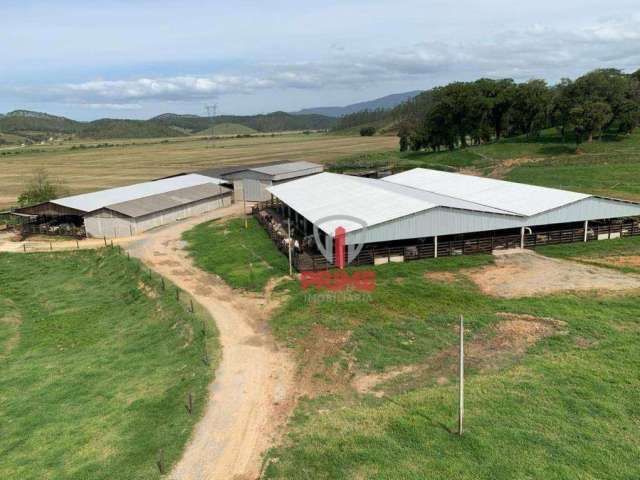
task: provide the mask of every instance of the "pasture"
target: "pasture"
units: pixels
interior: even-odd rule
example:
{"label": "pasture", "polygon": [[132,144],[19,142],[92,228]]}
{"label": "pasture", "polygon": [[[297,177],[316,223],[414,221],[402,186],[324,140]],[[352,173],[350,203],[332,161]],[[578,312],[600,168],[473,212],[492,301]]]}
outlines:
{"label": "pasture", "polygon": [[[159,278],[139,271],[137,261],[129,260],[115,248],[67,253],[0,254],[0,422],[2,433],[0,443],[0,479],[141,479],[160,478],[157,462],[160,450],[164,450],[165,471],[177,460],[203,410],[218,356],[217,336],[213,320],[196,310],[195,316],[176,300],[173,288],[162,289]],[[193,400],[193,414],[189,414],[186,408],[189,391]],[[208,366],[202,361],[205,345],[210,359]],[[202,337],[203,324],[210,334]]]}
{"label": "pasture", "polygon": [[352,137],[300,133],[296,134],[265,135],[246,138],[226,138],[213,141],[204,137],[190,137],[159,140],[119,140],[95,142],[74,142],[51,146],[36,146],[21,148],[0,148],[0,208],[12,205],[32,173],[38,168],[46,168],[54,178],[61,179],[71,194],[124,185],[153,179],[178,173],[226,164],[233,164],[304,160],[315,162],[328,162],[359,152],[372,152],[389,151],[397,145],[397,137]]}

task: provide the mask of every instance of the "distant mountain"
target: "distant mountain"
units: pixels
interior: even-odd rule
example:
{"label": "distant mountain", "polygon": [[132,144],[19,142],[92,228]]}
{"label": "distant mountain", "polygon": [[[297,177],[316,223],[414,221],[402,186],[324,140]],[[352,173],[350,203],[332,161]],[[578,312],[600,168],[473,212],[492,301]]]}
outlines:
{"label": "distant mountain", "polygon": [[296,115],[307,114],[317,114],[336,118],[342,116],[366,110],[376,110],[380,109],[389,110],[394,108],[400,104],[420,94],[420,90],[389,95],[369,101],[361,102],[341,107],[319,107],[303,109],[295,113]]}
{"label": "distant mountain", "polygon": [[[27,140],[38,141],[46,140],[49,136],[70,135],[88,139],[177,137],[193,134],[211,135],[211,118],[197,115],[167,113],[146,120],[112,119],[107,118],[88,122],[80,122],[64,117],[25,110],[17,110],[4,115],[0,114],[0,133],[16,135]],[[295,115],[284,112],[272,112],[274,113],[246,116],[221,115],[214,118],[214,133],[222,135],[237,134],[248,134],[252,132],[273,132],[311,130],[326,130],[332,128],[336,122],[335,118],[315,114]]]}

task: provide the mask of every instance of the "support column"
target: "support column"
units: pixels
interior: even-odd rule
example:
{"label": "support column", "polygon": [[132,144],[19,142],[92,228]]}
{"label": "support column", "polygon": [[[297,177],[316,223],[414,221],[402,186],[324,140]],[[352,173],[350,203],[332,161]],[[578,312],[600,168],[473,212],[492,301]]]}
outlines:
{"label": "support column", "polygon": [[588,234],[588,220],[585,220],[584,225],[584,235],[583,242],[587,242]]}
{"label": "support column", "polygon": [[438,236],[434,236],[434,258],[437,258],[438,254]]}
{"label": "support column", "polygon": [[520,248],[523,249],[524,249],[524,241],[525,231],[525,227],[521,227],[521,235]]}

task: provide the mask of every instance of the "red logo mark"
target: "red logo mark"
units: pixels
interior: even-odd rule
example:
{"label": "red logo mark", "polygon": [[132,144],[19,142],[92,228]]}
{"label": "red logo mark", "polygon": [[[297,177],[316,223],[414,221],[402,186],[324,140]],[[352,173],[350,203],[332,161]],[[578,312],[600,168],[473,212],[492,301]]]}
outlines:
{"label": "red logo mark", "polygon": [[350,286],[356,290],[366,292],[371,292],[375,289],[376,283],[376,275],[375,271],[356,271],[351,275],[347,272],[340,270],[334,272],[326,271],[315,272],[311,271],[301,272],[301,285],[304,290],[310,287],[314,287],[319,290],[324,289],[331,291],[341,291]]}

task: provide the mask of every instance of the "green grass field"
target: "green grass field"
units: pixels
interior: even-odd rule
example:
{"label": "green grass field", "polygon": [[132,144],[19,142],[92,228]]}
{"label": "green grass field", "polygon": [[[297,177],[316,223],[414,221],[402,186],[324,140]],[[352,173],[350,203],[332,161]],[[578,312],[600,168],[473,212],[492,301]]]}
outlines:
{"label": "green grass field", "polygon": [[[639,476],[640,377],[636,374],[640,366],[640,305],[636,292],[618,294],[570,293],[519,299],[499,299],[484,295],[464,274],[464,270],[492,264],[491,256],[480,255],[386,265],[376,268],[377,287],[370,295],[343,297],[302,290],[296,280],[283,283],[278,288],[288,292],[288,299],[270,321],[276,337],[297,351],[301,369],[314,369],[313,382],[326,385],[328,393],[302,401],[290,423],[287,438],[270,452],[266,478],[361,479],[576,479],[633,479]],[[506,355],[489,368],[473,364],[467,366],[466,403],[466,435],[461,438],[455,434],[457,391],[454,356],[441,356],[457,344],[456,326],[459,314],[465,314],[467,342],[490,342],[505,313],[555,319],[563,323],[554,334],[538,341],[522,355]],[[376,372],[423,363],[427,368],[383,383],[385,397],[354,393],[348,384],[354,372]],[[580,247],[576,258],[640,254],[637,238],[544,248],[544,253],[562,257],[570,247]],[[235,262],[230,254],[222,268],[216,260],[202,266],[220,274],[242,268],[247,258]],[[265,256],[270,249],[277,255],[268,238],[250,233],[252,248]],[[241,243],[247,239],[242,228],[226,229],[225,243],[237,235]],[[447,282],[432,275],[447,272],[452,278]]]}
{"label": "green grass field", "polygon": [[[138,263],[111,249],[70,253],[0,254],[0,479],[143,479],[160,478],[156,464],[159,450],[163,448],[167,469],[178,459],[204,406],[217,355],[215,328],[210,318],[191,314],[176,301],[173,290],[161,291],[158,280],[137,271]],[[185,408],[188,392],[193,392],[194,412],[190,416]],[[213,365],[207,365],[202,361],[205,342]],[[203,340],[202,323],[207,322],[210,334]]]}
{"label": "green grass field", "polygon": [[219,220],[201,224],[186,232],[183,237],[187,243],[187,247],[197,266],[220,276],[230,285],[235,288],[241,288],[253,291],[262,291],[271,278],[288,275],[288,261],[273,245],[265,230],[252,218],[247,219],[247,230],[243,218],[235,218],[228,220]]}
{"label": "green grass field", "polygon": [[609,138],[580,146],[581,154],[576,154],[576,145],[569,141],[563,142],[555,130],[549,130],[542,133],[540,137],[530,139],[523,137],[506,139],[499,142],[450,151],[436,152],[378,152],[358,154],[344,157],[333,164],[338,169],[354,167],[369,168],[390,163],[405,168],[423,167],[452,171],[471,171],[477,174],[490,175],[508,180],[608,196],[640,200],[640,130],[629,136]]}

